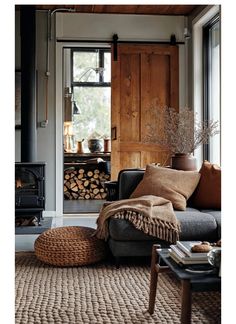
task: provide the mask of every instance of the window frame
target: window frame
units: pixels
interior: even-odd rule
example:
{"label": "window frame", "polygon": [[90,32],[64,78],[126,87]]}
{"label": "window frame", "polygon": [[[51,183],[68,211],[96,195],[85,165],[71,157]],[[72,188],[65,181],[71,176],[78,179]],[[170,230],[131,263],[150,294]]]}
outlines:
{"label": "window frame", "polygon": [[[210,105],[209,101],[211,82],[210,74],[211,62],[212,64],[211,55],[211,50],[210,43],[211,39],[209,33],[210,29],[217,23],[220,23],[220,17],[218,12],[214,17],[209,20],[203,27],[203,119],[204,121],[208,121],[210,116],[209,114],[210,110]],[[203,160],[210,160],[210,146],[209,142],[205,144],[203,144]],[[220,111],[220,116],[221,114],[221,99],[219,103]],[[220,46],[221,48],[221,44],[220,42]],[[220,60],[219,63],[220,65]]]}
{"label": "window frame", "polygon": [[100,67],[104,67],[104,54],[107,53],[111,53],[111,49],[107,48],[97,47],[75,47],[71,48],[71,89],[73,94],[73,91],[74,87],[111,87],[111,82],[104,82],[103,79],[103,75],[100,74],[99,78],[99,82],[79,81],[74,81],[73,75],[73,71],[74,61],[73,56],[74,52],[89,52],[93,53],[98,51],[99,59],[99,65]]}

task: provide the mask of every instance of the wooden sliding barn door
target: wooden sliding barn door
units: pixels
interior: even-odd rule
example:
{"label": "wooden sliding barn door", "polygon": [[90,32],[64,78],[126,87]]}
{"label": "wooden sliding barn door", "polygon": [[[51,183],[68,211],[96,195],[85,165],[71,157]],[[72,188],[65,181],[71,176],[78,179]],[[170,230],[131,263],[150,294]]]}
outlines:
{"label": "wooden sliding barn door", "polygon": [[155,122],[151,117],[149,111],[150,107],[154,105],[165,106],[169,106],[178,109],[179,100],[178,73],[178,47],[167,45],[134,45],[120,44],[118,47],[117,60],[115,62],[112,54],[112,82],[111,86],[112,90],[112,143],[111,166],[111,175],[112,179],[116,179],[119,171],[124,168],[137,168],[144,167],[149,163],[157,162],[164,163],[168,155],[166,151],[158,145],[144,143],[143,140],[146,134],[147,124]]}

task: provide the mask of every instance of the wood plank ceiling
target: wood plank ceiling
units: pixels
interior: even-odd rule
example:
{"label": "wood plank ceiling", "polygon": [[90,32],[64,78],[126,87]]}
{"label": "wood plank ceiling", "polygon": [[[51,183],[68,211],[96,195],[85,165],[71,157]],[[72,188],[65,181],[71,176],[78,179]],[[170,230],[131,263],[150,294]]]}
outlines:
{"label": "wood plank ceiling", "polygon": [[197,5],[36,5],[36,9],[51,10],[66,8],[74,9],[77,13],[91,13],[124,14],[133,14],[156,15],[187,15],[191,14],[193,10],[200,6]]}

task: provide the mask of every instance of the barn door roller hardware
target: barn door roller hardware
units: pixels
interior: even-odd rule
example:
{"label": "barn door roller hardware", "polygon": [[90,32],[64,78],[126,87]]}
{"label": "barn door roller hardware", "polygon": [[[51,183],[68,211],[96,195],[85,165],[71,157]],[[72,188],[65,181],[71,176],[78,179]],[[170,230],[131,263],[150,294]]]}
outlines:
{"label": "barn door roller hardware", "polygon": [[119,35],[115,34],[113,36],[113,52],[114,50],[113,55],[114,61],[117,61],[117,48],[118,36]]}
{"label": "barn door roller hardware", "polygon": [[178,42],[177,43],[175,34],[171,34],[170,39],[169,41],[123,41],[119,40],[118,36],[119,35],[115,34],[113,36],[113,41],[112,41],[114,49],[113,53],[113,57],[114,61],[117,61],[117,45],[118,43],[137,44],[160,44],[173,45],[184,44],[184,42]]}

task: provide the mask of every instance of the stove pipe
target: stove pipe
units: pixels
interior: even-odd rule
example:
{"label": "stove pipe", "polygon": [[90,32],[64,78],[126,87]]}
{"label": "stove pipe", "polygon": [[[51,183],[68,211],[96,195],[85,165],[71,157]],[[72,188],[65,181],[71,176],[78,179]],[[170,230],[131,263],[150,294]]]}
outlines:
{"label": "stove pipe", "polygon": [[36,39],[35,6],[29,5],[22,5],[20,10],[21,14],[20,13],[21,45],[21,162],[35,162],[37,153],[37,140],[36,117],[36,55]]}

